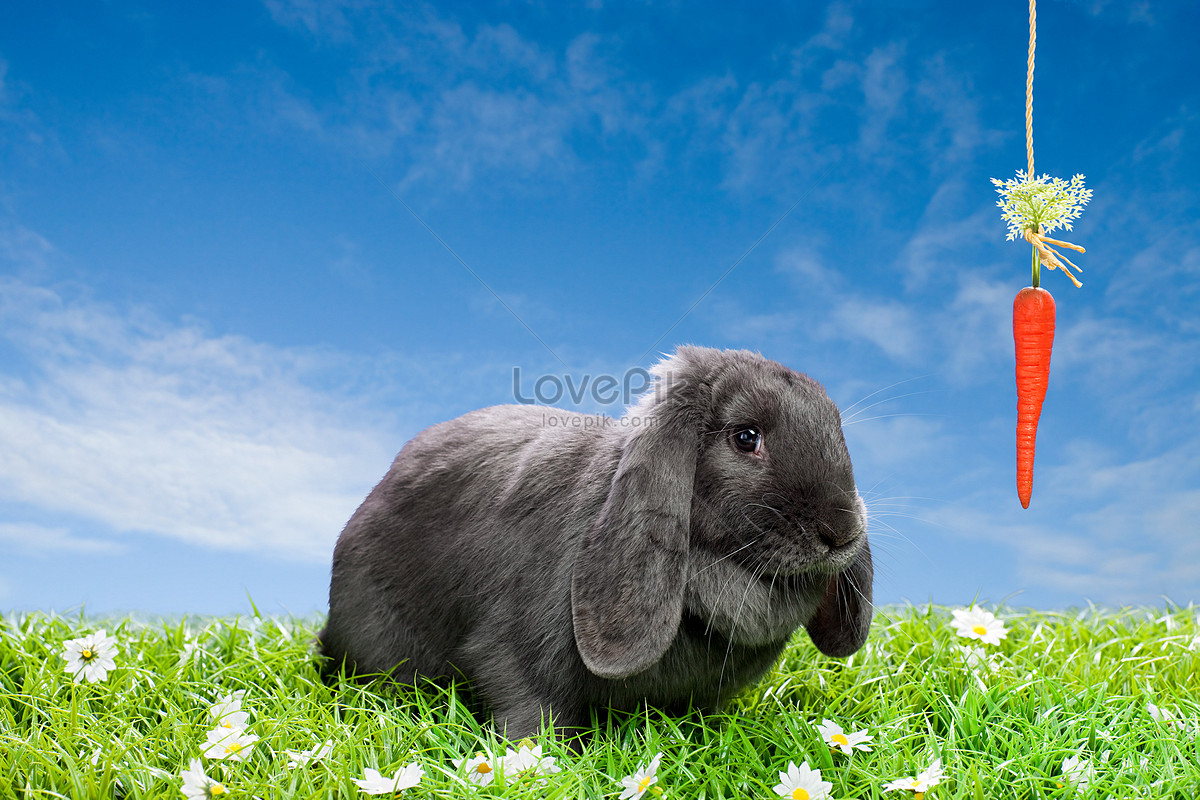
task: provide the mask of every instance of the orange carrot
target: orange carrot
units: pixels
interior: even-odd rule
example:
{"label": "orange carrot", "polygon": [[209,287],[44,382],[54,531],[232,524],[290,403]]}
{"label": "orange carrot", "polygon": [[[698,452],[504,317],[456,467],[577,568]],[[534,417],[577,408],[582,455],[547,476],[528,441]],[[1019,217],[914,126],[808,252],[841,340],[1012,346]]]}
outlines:
{"label": "orange carrot", "polygon": [[1027,286],[1016,295],[1013,308],[1013,330],[1016,359],[1016,382],[1018,398],[1017,445],[1017,482],[1018,494],[1023,507],[1028,508],[1032,490],[1034,453],[1037,427],[1048,383],[1051,354],[1055,328],[1055,302],[1048,290]]}

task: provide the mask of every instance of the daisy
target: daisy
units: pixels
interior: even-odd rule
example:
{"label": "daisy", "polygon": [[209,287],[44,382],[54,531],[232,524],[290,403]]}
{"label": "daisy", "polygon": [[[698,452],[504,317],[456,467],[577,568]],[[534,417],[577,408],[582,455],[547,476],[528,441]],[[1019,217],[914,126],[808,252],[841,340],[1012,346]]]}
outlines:
{"label": "daisy", "polygon": [[452,759],[456,768],[465,769],[468,781],[478,786],[486,786],[492,783],[495,778],[495,768],[486,753],[480,752],[474,758],[466,759]]}
{"label": "daisy", "polygon": [[961,637],[977,639],[986,644],[998,645],[1007,634],[1003,620],[998,620],[991,612],[981,609],[972,608],[968,609],[954,609],[952,613],[954,617],[951,623]]}
{"label": "daisy", "polygon": [[107,637],[105,630],[101,629],[95,633],[65,642],[62,657],[67,663],[64,671],[72,675],[75,683],[85,679],[89,682],[105,681],[108,672],[116,667],[114,658],[118,651],[115,638]]}
{"label": "daisy", "polygon": [[998,669],[999,665],[991,658],[984,647],[967,647],[955,645],[955,648],[968,667],[972,669],[979,669],[985,672],[992,672]]}
{"label": "daisy", "polygon": [[1067,781],[1077,790],[1086,790],[1094,775],[1094,768],[1089,761],[1078,756],[1064,759],[1062,766],[1062,772]]}
{"label": "daisy", "polygon": [[849,755],[856,749],[869,752],[872,748],[866,743],[871,741],[873,737],[867,734],[866,730],[851,733],[847,734],[841,726],[825,718],[820,725],[815,725],[822,738],[831,748],[840,749],[844,754]]}
{"label": "daisy", "polygon": [[190,800],[197,800],[221,797],[227,795],[228,791],[225,786],[206,775],[199,759],[191,759],[188,769],[181,772],[182,783],[181,790],[183,795]]}
{"label": "daisy", "polygon": [[555,757],[542,757],[542,745],[532,746],[524,742],[519,745],[517,750],[508,749],[503,763],[503,769],[506,775],[514,775],[531,770],[537,774],[551,774],[561,771],[559,767],[555,765]]}
{"label": "daisy", "polygon": [[197,663],[206,652],[202,644],[197,641],[188,640],[183,643],[178,662],[178,666],[182,666],[190,661]]}
{"label": "daisy", "polygon": [[248,723],[249,714],[241,710],[241,703],[246,690],[239,690],[221,698],[209,710],[209,714],[219,727],[230,729],[244,729]]}
{"label": "daisy", "polygon": [[1187,720],[1178,716],[1169,709],[1161,708],[1152,703],[1147,702],[1147,709],[1151,717],[1157,722],[1169,728],[1195,736],[1197,731],[1189,724]]}
{"label": "daisy", "polygon": [[1161,708],[1152,703],[1147,702],[1147,708],[1148,712],[1154,721],[1164,724],[1169,727],[1176,725],[1177,721],[1174,715],[1170,710]]}
{"label": "daisy", "polygon": [[656,774],[661,758],[662,752],[656,754],[646,768],[637,770],[634,774],[620,779],[624,789],[618,800],[628,800],[632,798],[641,798],[651,785],[657,782]]}
{"label": "daisy", "polygon": [[793,762],[789,762],[787,771],[779,772],[780,784],[774,787],[775,794],[793,800],[821,800],[828,797],[832,786],[831,782],[821,780],[820,770],[814,770],[809,767],[806,760],[798,768]]}
{"label": "daisy", "polygon": [[327,740],[320,747],[309,750],[298,751],[294,750],[285,750],[284,752],[289,760],[288,768],[292,769],[306,766],[314,762],[321,760],[332,752],[333,746],[331,740]]}
{"label": "daisy", "polygon": [[911,791],[915,793],[916,798],[921,798],[925,792],[942,781],[945,777],[942,769],[940,757],[933,761],[929,768],[919,773],[914,777],[907,777],[895,780],[883,786],[884,791]]}
{"label": "daisy", "polygon": [[416,762],[403,767],[393,778],[384,777],[379,771],[369,768],[364,769],[364,779],[351,779],[364,793],[372,795],[394,794],[417,785],[424,776],[424,771]]}
{"label": "daisy", "polygon": [[248,733],[244,728],[228,728],[220,726],[208,732],[202,751],[203,756],[210,759],[221,760],[230,759],[244,762],[250,754],[258,738],[255,734]]}

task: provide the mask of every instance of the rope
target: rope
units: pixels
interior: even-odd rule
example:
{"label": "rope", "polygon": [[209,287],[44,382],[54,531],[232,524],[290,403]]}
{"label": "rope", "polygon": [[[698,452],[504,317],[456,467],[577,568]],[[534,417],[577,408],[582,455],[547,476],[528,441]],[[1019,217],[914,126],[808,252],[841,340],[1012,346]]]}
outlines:
{"label": "rope", "polygon": [[1076,265],[1063,255],[1048,245],[1054,245],[1071,249],[1080,252],[1086,252],[1083,247],[1067,242],[1046,237],[1039,231],[1026,230],[1023,237],[1034,246],[1041,257],[1042,263],[1049,269],[1059,268],[1078,288],[1083,284],[1064,266],[1063,262],[1082,273],[1082,269]]}
{"label": "rope", "polygon": [[1033,133],[1032,128],[1033,97],[1032,93],[1035,59],[1036,29],[1036,0],[1029,0],[1029,43],[1027,65],[1026,108],[1027,170],[1027,180],[1033,180],[1034,176]]}
{"label": "rope", "polygon": [[[1024,231],[1024,238],[1035,248],[1048,270],[1058,268],[1074,283],[1077,288],[1082,286],[1081,282],[1065,267],[1063,262],[1080,272],[1083,270],[1049,245],[1068,248],[1080,252],[1085,252],[1083,247],[1063,241],[1049,238],[1043,235],[1039,226],[1037,231],[1028,230]],[[1036,29],[1036,0],[1029,0],[1029,43],[1027,64],[1026,107],[1027,180],[1034,181],[1034,161],[1032,119],[1033,103],[1033,81],[1035,61]]]}

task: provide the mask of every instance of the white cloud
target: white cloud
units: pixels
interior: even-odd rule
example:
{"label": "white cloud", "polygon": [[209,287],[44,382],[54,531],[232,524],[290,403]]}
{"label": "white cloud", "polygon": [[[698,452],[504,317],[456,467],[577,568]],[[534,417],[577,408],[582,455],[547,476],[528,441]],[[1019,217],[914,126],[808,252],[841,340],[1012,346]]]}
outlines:
{"label": "white cloud", "polygon": [[[1045,597],[1086,598],[1109,604],[1154,604],[1164,595],[1183,603],[1200,600],[1200,537],[1196,536],[1195,520],[1200,516],[1200,491],[1194,487],[1200,466],[1200,441],[1194,431],[1182,434],[1174,446],[1147,458],[1128,460],[1100,440],[1071,443],[1064,459],[1056,462],[1043,453],[1036,469],[1033,502],[1029,511],[1019,509],[1010,475],[1004,475],[1005,488],[971,493],[950,505],[927,509],[922,516],[954,541],[978,541],[1008,548],[1013,554],[1011,574],[993,572],[989,579],[1002,591],[1027,590]],[[1000,487],[1000,472],[993,468],[973,482],[980,485]]]}
{"label": "white cloud", "polygon": [[[914,231],[897,256],[896,265],[904,276],[905,288],[911,292],[925,287],[934,276],[952,275],[961,269],[965,259],[977,260],[980,244],[995,244],[997,256],[1009,254],[1002,246],[1008,244],[1014,254],[1023,252],[1003,239],[1003,224],[996,206],[979,204],[980,192],[970,192],[961,179],[954,178],[940,183],[923,211]],[[963,209],[979,209],[967,216],[962,216]],[[971,271],[974,276],[980,273],[976,264]]]}
{"label": "white cloud", "polygon": [[[629,39],[582,30],[565,42],[505,24],[466,27],[433,7],[381,7],[353,2],[315,3],[310,0],[269,0],[268,7],[279,24],[337,45],[353,40],[355,56],[330,98],[302,94],[286,74],[268,72],[267,115],[329,143],[377,158],[397,158],[406,185],[466,187],[480,184],[483,174],[508,175],[526,181],[568,180],[575,171],[606,162],[601,152],[640,155],[620,163],[634,181],[656,173],[667,156],[718,165],[722,188],[735,192],[792,191],[797,181],[811,181],[826,164],[856,160],[894,175],[899,151],[923,150],[926,164],[956,166],[982,148],[1000,143],[999,135],[982,127],[975,87],[945,52],[913,47],[901,39],[872,43],[844,4],[831,4],[817,28],[798,44],[770,57],[784,66],[765,81],[753,71],[698,75],[682,86],[658,84],[637,70],[638,58],[627,53]],[[897,120],[910,120],[923,114],[917,136],[898,131]]]}
{"label": "white cloud", "polygon": [[831,269],[811,237],[802,242],[785,247],[776,255],[774,262],[777,270],[794,277],[801,283],[810,284],[826,283],[840,289],[843,283],[841,271]]}
{"label": "white cloud", "polygon": [[844,48],[847,40],[854,27],[854,20],[844,3],[833,3],[828,8],[822,28],[801,45],[792,51],[793,72],[799,74],[809,67],[824,51],[838,51]]}
{"label": "white cloud", "polygon": [[529,174],[547,168],[571,168],[575,156],[566,143],[567,134],[575,123],[574,113],[570,109],[529,92],[492,90],[468,82],[444,91],[428,118],[428,133],[433,136],[428,148],[409,172],[405,183],[444,176],[461,186],[469,185],[479,169],[491,169]]}
{"label": "white cloud", "polygon": [[274,20],[278,23],[287,27],[303,29],[313,36],[339,42],[343,42],[352,38],[352,26],[345,12],[361,4],[350,2],[323,0],[264,0],[265,5]]}
{"label": "white cloud", "polygon": [[68,528],[46,526],[28,523],[0,522],[0,542],[5,543],[6,548],[30,554],[42,555],[66,552],[78,554],[91,554],[95,555],[123,553],[128,549],[121,543],[109,540],[76,536]]}
{"label": "white cloud", "polygon": [[0,262],[20,265],[20,269],[28,274],[37,274],[44,273],[51,258],[55,253],[55,249],[44,237],[33,231],[8,219],[0,220]]}
{"label": "white cloud", "polygon": [[285,71],[269,65],[247,67],[242,78],[260,85],[248,88],[264,126],[285,130],[297,128],[327,144],[378,159],[396,159],[403,174],[401,185],[468,187],[485,175],[504,175],[523,182],[565,177],[585,163],[578,153],[581,141],[603,146],[641,124],[636,108],[647,101],[644,86],[621,78],[609,54],[620,40],[584,32],[562,46],[545,46],[506,24],[477,26],[470,30],[431,8],[385,8],[348,3],[328,5],[274,0],[268,5],[277,23],[335,43],[353,40],[356,54],[333,95],[306,93]]}
{"label": "white cloud", "polygon": [[[28,165],[42,162],[48,155],[57,156],[65,155],[54,130],[41,120],[27,101],[34,93],[27,84],[10,76],[8,62],[0,57],[0,159],[7,165]],[[9,186],[10,170],[6,169],[0,176],[0,203],[6,203],[11,199],[6,196],[14,187]]]}
{"label": "white cloud", "polygon": [[894,42],[874,50],[865,61],[861,82],[865,106],[863,110],[860,132],[860,143],[866,152],[875,153],[888,143],[886,135],[889,123],[901,109],[901,103],[908,89],[907,77],[900,62],[903,55],[903,45]]}
{"label": "white cloud", "polygon": [[912,305],[896,301],[873,300],[863,297],[852,297],[841,302],[831,311],[830,320],[822,328],[824,334],[830,338],[859,339],[875,345],[891,358],[904,361],[914,360],[921,355],[920,343],[922,338],[920,324]]}
{"label": "white cloud", "polygon": [[958,292],[941,314],[934,312],[932,316],[940,333],[936,336],[946,376],[962,386],[977,384],[983,375],[993,374],[999,365],[1006,365],[1013,357],[1012,322],[1011,309],[1015,292],[1011,282],[991,280],[968,273],[960,274]]}
{"label": "white cloud", "polygon": [[[81,520],[81,526],[150,533],[231,551],[263,551],[290,558],[319,561],[327,559],[337,533],[399,447],[392,420],[350,395],[328,386],[361,380],[339,355],[271,347],[237,337],[208,335],[197,325],[171,325],[142,312],[125,316],[85,300],[67,300],[50,290],[9,280],[0,282],[0,335],[18,355],[17,367],[0,380],[0,499],[28,509]],[[103,543],[55,528],[47,542],[56,547],[104,547]],[[8,539],[29,530],[8,522]]]}
{"label": "white cloud", "polygon": [[985,128],[982,122],[978,95],[969,71],[963,70],[948,62],[945,51],[939,51],[924,61],[919,70],[916,92],[937,118],[937,124],[930,125],[922,143],[929,164],[950,164],[958,170],[962,163],[974,157],[978,151],[997,147],[1011,135],[1004,131]]}

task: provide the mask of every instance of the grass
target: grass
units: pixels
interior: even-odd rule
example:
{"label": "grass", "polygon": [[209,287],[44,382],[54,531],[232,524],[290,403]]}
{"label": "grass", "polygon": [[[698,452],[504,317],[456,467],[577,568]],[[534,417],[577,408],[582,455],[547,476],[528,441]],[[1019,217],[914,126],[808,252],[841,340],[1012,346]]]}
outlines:
{"label": "grass", "polygon": [[[833,785],[832,798],[913,798],[912,792],[882,792],[883,783],[926,769],[933,757],[941,757],[946,777],[924,800],[1015,798],[1165,798],[1193,800],[1200,795],[1200,623],[1193,610],[1091,609],[1068,613],[996,611],[1007,623],[1007,639],[986,649],[992,665],[967,666],[946,607],[881,608],[865,650],[842,662],[823,658],[801,633],[771,674],[719,714],[673,718],[651,710],[617,717],[578,755],[545,736],[538,741],[562,769],[538,782],[526,779],[472,788],[451,762],[480,751],[502,754],[505,746],[450,696],[374,685],[325,687],[312,666],[309,644],[321,620],[247,617],[146,622],[34,614],[10,616],[0,623],[0,798],[180,798],[180,773],[199,752],[212,723],[207,709],[222,696],[243,689],[250,731],[261,738],[245,762],[204,761],[208,775],[223,781],[232,798],[365,798],[351,781],[371,766],[389,775],[415,760],[426,777],[403,797],[618,798],[622,779],[663,752],[656,786],[668,799],[774,798],[779,772],[805,761]],[[117,667],[104,682],[75,684],[64,670],[63,642],[102,627],[119,639]],[[814,725],[824,718],[871,733],[873,750],[846,756],[823,745]],[[310,750],[329,738],[334,751],[320,763],[290,770],[284,749]],[[1062,775],[1063,760],[1079,755],[1095,769],[1089,787],[1076,788]],[[1182,725],[1154,719],[1148,702],[1174,714]],[[199,645],[185,657],[185,642]]]}

